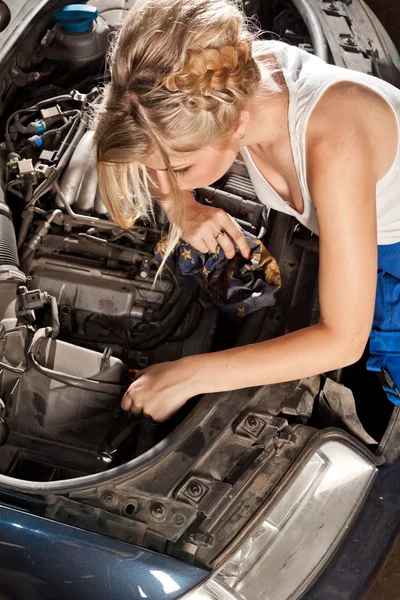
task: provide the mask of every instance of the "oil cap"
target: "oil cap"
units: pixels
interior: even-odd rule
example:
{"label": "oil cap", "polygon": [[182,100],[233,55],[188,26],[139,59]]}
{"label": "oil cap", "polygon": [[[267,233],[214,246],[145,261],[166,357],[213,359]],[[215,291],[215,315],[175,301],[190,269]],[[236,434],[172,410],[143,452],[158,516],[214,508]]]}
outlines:
{"label": "oil cap", "polygon": [[55,12],[55,20],[67,34],[81,34],[92,30],[93,22],[98,18],[98,9],[94,6],[79,4],[71,4]]}

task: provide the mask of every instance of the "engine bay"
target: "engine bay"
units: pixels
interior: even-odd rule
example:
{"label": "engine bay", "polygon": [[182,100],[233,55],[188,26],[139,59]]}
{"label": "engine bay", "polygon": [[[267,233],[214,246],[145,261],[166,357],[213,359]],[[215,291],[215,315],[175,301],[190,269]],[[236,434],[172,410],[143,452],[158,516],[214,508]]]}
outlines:
{"label": "engine bay", "polygon": [[[154,282],[157,266],[154,256],[155,246],[165,229],[166,218],[159,210],[157,223],[139,223],[125,231],[108,219],[106,210],[99,196],[91,132],[87,125],[88,94],[73,89],[69,94],[43,100],[13,113],[8,120],[5,133],[6,159],[6,201],[12,208],[14,224],[18,224],[17,257],[14,250],[14,266],[19,267],[24,284],[16,286],[16,311],[12,327],[3,325],[1,358],[3,364],[1,396],[5,405],[4,426],[8,428],[7,451],[11,461],[6,472],[21,478],[21,451],[50,453],[52,457],[64,454],[66,444],[71,454],[78,452],[80,469],[86,464],[90,472],[115,464],[111,438],[115,428],[128,434],[132,426],[132,418],[120,412],[119,403],[125,389],[136,372],[148,365],[214,349],[219,312],[212,305],[205,308],[176,285],[171,277],[163,277]],[[266,210],[257,201],[243,164],[237,160],[222,185],[197,191],[197,199],[208,204],[227,207],[242,227],[260,237],[265,231]],[[139,438],[135,447],[129,447],[130,458],[143,447],[143,440]],[[90,93],[91,100],[99,90],[93,87]],[[11,447],[18,450],[12,459]],[[62,472],[75,460],[71,457],[68,464]],[[13,242],[11,234],[5,243]]]}
{"label": "engine bay", "polygon": [[[88,57],[66,55],[61,19],[41,38],[33,60],[41,79],[58,83],[17,86],[17,109],[7,115],[2,146],[2,161],[4,186],[3,245],[4,254],[0,258],[8,292],[1,294],[1,423],[0,472],[21,479],[63,479],[105,470],[144,452],[166,435],[171,427],[136,419],[120,410],[120,401],[134,374],[149,365],[221,348],[221,321],[218,309],[189,296],[168,276],[155,280],[157,265],[154,256],[156,245],[166,227],[166,216],[158,209],[155,222],[138,222],[129,230],[122,229],[110,220],[98,192],[97,177],[89,118],[91,104],[95,102],[107,75],[96,75],[107,48],[106,34],[117,24],[103,16],[98,17],[96,47],[93,52],[93,40],[78,40]],[[220,183],[195,192],[198,201],[223,208],[232,215],[243,228],[260,238],[265,234],[267,212],[257,199],[243,163],[238,159]],[[62,75],[66,62],[74,74]],[[15,233],[10,227],[12,217]]]}
{"label": "engine bay", "polygon": [[[83,37],[73,46],[62,28],[62,14],[54,24],[53,14],[46,17],[25,41],[4,77],[4,101],[1,163],[4,197],[0,203],[0,473],[17,479],[56,481],[101,472],[122,464],[148,451],[180,424],[199,400],[193,399],[167,423],[159,424],[123,412],[119,402],[136,373],[149,365],[265,339],[305,326],[315,315],[315,295],[318,267],[318,240],[288,217],[271,213],[258,200],[240,155],[222,179],[210,186],[195,191],[197,201],[226,210],[242,228],[264,242],[280,264],[283,281],[282,292],[275,307],[263,309],[234,324],[216,308],[186,294],[168,274],[154,281],[157,268],[154,253],[168,222],[162,210],[157,210],[155,223],[140,221],[126,231],[110,220],[99,194],[88,114],[109,74],[103,70],[109,34],[118,28],[127,9],[126,3],[95,2],[99,12],[96,36]],[[277,35],[312,52],[311,40],[300,16],[285,2],[275,2],[266,16],[271,35]],[[304,413],[289,405],[285,411],[296,422],[307,423],[313,412],[311,406]],[[259,2],[249,2],[245,8],[251,14],[264,14]]]}

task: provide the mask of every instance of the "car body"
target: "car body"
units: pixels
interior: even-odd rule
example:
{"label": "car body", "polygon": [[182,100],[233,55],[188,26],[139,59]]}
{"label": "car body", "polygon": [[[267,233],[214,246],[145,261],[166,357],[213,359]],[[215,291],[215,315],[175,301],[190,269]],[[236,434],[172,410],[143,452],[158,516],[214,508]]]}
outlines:
{"label": "car body", "polygon": [[[122,0],[97,0],[77,7],[99,10],[95,18],[96,43],[83,31],[66,33],[62,28],[63,12],[55,23],[55,12],[68,5],[67,1],[19,1],[0,3],[0,77],[2,96],[4,202],[0,201],[0,391],[0,599],[79,598],[226,600],[264,598],[271,600],[361,598],[388,552],[399,528],[400,411],[389,404],[376,379],[366,372],[363,360],[345,370],[291,382],[194,398],[164,425],[123,414],[118,404],[131,372],[155,362],[270,338],[304,327],[317,318],[318,239],[287,215],[267,212],[257,200],[240,159],[220,183],[197,191],[199,201],[224,208],[247,230],[262,239],[279,263],[283,284],[274,306],[263,307],[238,324],[212,308],[203,309],[166,279],[153,286],[154,266],[151,253],[159,238],[164,216],[160,213],[157,224],[139,223],[127,235],[108,219],[99,197],[85,114],[103,79],[108,34],[122,23],[130,4]],[[400,87],[400,58],[384,29],[362,0],[246,2],[246,12],[257,15],[263,28],[337,65],[372,73]],[[51,137],[44,137],[51,123],[58,124]],[[129,328],[129,341],[120,334]]]}

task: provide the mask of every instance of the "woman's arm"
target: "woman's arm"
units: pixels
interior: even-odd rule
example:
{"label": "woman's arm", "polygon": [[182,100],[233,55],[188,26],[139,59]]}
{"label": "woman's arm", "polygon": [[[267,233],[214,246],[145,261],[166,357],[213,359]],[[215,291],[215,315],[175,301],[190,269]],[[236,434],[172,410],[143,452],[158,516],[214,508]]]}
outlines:
{"label": "woman's arm", "polygon": [[331,117],[325,125],[323,138],[317,132],[322,130],[310,123],[307,145],[308,183],[318,217],[320,232],[320,266],[319,289],[321,316],[319,324],[272,340],[219,352],[188,357],[174,362],[150,367],[130,388],[123,401],[123,407],[134,412],[143,411],[158,420],[163,420],[175,412],[189,397],[200,393],[225,391],[298,379],[345,366],[356,361],[362,354],[371,328],[375,296],[377,260],[376,219],[376,182],[379,177],[375,142],[360,108],[345,115],[335,99],[331,107]]}
{"label": "woman's arm", "polygon": [[[371,329],[375,297],[377,265],[376,202],[377,162],[374,151],[374,141],[362,110],[362,100],[355,106],[346,97],[341,105],[337,90],[333,90],[315,116],[325,121],[324,136],[312,134],[313,124],[318,133],[322,128],[312,122],[309,127],[307,160],[309,189],[317,212],[320,235],[319,297],[321,314],[320,322],[316,325],[266,342],[190,359],[195,387],[200,385],[198,372],[207,372],[207,391],[223,391],[229,383],[229,389],[292,380],[343,367],[357,361],[363,352]],[[330,118],[327,123],[325,111],[329,111]]]}

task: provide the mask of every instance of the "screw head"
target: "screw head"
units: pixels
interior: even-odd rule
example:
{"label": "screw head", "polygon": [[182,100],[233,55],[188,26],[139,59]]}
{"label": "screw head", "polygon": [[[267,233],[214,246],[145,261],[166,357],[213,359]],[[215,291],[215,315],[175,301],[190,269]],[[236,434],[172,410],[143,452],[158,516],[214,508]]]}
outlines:
{"label": "screw head", "polygon": [[101,495],[101,499],[102,503],[110,507],[115,506],[117,502],[117,498],[115,494],[111,491],[106,491]]}
{"label": "screw head", "polygon": [[158,521],[162,521],[164,520],[166,515],[165,513],[165,509],[163,505],[159,503],[157,503],[152,505],[150,512],[152,518]]}
{"label": "screw head", "polygon": [[259,427],[259,422],[257,418],[253,416],[249,416],[246,420],[246,426],[250,429],[257,429],[258,425]]}
{"label": "screw head", "polygon": [[195,481],[190,483],[187,489],[187,492],[190,496],[194,498],[198,498],[202,495],[203,491],[203,487],[202,486],[199,482]]}

